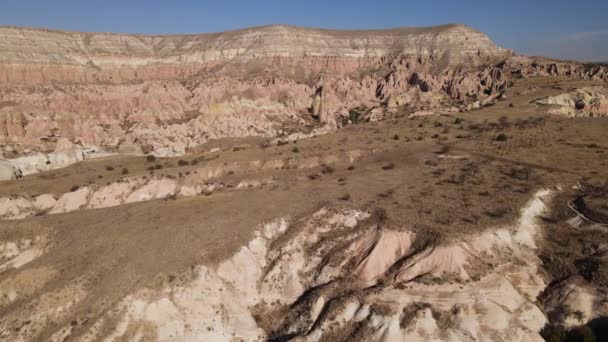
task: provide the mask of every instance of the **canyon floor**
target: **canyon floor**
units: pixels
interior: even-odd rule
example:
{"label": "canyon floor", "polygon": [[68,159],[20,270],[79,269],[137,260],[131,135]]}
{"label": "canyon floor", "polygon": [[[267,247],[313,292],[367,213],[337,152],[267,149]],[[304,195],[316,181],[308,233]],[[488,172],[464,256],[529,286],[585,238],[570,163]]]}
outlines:
{"label": "canyon floor", "polygon": [[530,341],[559,336],[594,333],[599,341],[603,336],[602,323],[608,313],[608,263],[606,256],[608,205],[608,118],[551,115],[536,99],[605,83],[541,77],[517,80],[494,105],[468,112],[417,116],[398,114],[382,121],[353,124],[328,134],[274,145],[268,138],[223,139],[203,145],[199,152],[173,158],[122,156],[86,160],[70,166],[0,183],[0,195],[4,219],[0,223],[0,340],[278,340],[377,340]]}

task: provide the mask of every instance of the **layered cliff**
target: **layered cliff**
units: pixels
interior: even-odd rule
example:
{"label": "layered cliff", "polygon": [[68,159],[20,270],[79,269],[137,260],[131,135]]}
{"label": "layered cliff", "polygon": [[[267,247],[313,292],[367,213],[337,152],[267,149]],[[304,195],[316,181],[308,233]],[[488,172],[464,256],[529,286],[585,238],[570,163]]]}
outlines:
{"label": "layered cliff", "polygon": [[[265,137],[288,136],[293,133],[316,134],[314,129],[334,129],[359,120],[379,120],[389,114],[434,109],[452,111],[476,108],[502,93],[514,78],[544,76],[608,80],[607,67],[519,57],[495,44],[483,33],[463,25],[445,25],[426,28],[403,28],[387,30],[345,31],[301,28],[289,26],[269,26],[212,34],[172,36],[152,36],[98,33],[82,33],[6,27],[0,29],[0,154],[12,158],[35,152],[49,152],[55,150],[60,139],[67,139],[79,148],[133,154],[182,155],[210,140],[225,137],[261,136]],[[47,169],[46,162],[27,169]]]}
{"label": "layered cliff", "polygon": [[[51,81],[90,83],[95,82],[118,83],[156,79],[183,78],[206,73],[249,73],[270,66],[280,73],[295,76],[323,70],[341,73],[352,73],[364,66],[374,66],[384,58],[401,54],[433,57],[443,61],[444,65],[479,63],[490,57],[503,57],[509,52],[496,46],[484,34],[462,25],[447,25],[428,28],[405,28],[389,30],[343,31],[300,28],[288,26],[268,26],[214,34],[170,36],[151,36],[101,33],[79,33],[6,27],[0,29],[0,81],[19,84],[44,84]],[[241,70],[233,65],[245,64],[245,69]],[[297,70],[288,70],[297,66]]]}

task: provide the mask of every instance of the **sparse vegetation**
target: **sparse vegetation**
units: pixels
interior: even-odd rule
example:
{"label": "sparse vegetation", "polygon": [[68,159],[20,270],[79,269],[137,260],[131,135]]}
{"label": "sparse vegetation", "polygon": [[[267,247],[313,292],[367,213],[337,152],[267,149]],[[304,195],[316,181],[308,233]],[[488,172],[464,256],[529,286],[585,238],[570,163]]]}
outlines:
{"label": "sparse vegetation", "polygon": [[383,166],[382,167],[383,170],[391,170],[395,168],[395,164],[394,163],[390,163],[388,164],[387,164]]}
{"label": "sparse vegetation", "polygon": [[307,176],[309,180],[316,180],[320,178],[320,176],[316,174],[312,173],[314,174],[310,174]]}
{"label": "sparse vegetation", "polygon": [[334,172],[334,168],[326,164],[322,164],[321,167],[321,173],[324,174],[330,174]]}
{"label": "sparse vegetation", "polygon": [[497,136],[496,137],[494,140],[500,142],[504,142],[508,140],[508,138],[506,134],[502,133]]}
{"label": "sparse vegetation", "polygon": [[508,209],[504,207],[495,207],[497,208],[492,208],[485,211],[483,213],[489,217],[496,219],[504,217],[508,212]]}
{"label": "sparse vegetation", "polygon": [[339,200],[343,201],[347,201],[350,200],[351,197],[350,194],[345,194],[341,196],[340,195]]}
{"label": "sparse vegetation", "polygon": [[202,162],[203,160],[204,162],[204,157],[201,157],[193,159],[190,163],[190,165],[194,166]]}

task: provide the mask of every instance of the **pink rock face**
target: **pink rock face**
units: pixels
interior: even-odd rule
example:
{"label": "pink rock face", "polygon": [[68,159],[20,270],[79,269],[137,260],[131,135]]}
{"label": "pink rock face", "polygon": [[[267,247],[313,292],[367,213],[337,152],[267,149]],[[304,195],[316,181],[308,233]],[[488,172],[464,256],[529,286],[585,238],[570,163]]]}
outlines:
{"label": "pink rock face", "polygon": [[360,256],[365,256],[359,264],[355,272],[360,279],[366,282],[372,282],[384,275],[393,264],[410,252],[412,241],[412,234],[407,232],[385,231],[375,231],[366,234],[353,245],[353,254]]}
{"label": "pink rock face", "polygon": [[279,26],[262,27],[215,34],[179,36],[146,36],[68,32],[0,27],[0,144],[10,145],[14,150],[53,150],[58,138],[66,138],[78,145],[125,153],[151,152],[160,155],[179,155],[209,140],[224,137],[277,136],[284,126],[301,127],[301,116],[312,116],[332,129],[349,122],[349,111],[356,110],[369,116],[361,119],[377,120],[383,118],[385,110],[408,108],[414,111],[472,101],[505,90],[511,75],[535,76],[542,75],[596,79],[608,79],[606,68],[516,57],[510,52],[497,46],[484,34],[463,25],[447,25],[439,27],[360,31],[338,31]]}

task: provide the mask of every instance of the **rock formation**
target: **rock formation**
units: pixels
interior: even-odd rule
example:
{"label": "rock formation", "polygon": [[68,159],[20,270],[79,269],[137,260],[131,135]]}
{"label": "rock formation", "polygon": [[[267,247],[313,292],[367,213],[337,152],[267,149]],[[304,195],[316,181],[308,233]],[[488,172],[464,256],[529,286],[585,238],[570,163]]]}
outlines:
{"label": "rock formation", "polygon": [[[608,188],[605,175],[608,121],[597,114],[605,108],[605,88],[589,66],[581,65],[570,76],[540,60],[513,56],[478,65],[443,64],[433,56],[396,55],[362,73],[321,73],[306,81],[287,75],[243,75],[216,73],[204,76],[109,83],[65,81],[38,85],[4,83],[2,118],[4,136],[0,177],[0,223],[0,341],[197,341],[521,341],[564,340],[566,335],[584,332],[600,341],[606,340],[596,326],[608,317]],[[270,138],[218,139],[191,152],[186,150],[215,137],[265,135]],[[588,117],[583,118],[548,115],[554,109]],[[184,154],[168,158],[120,154]],[[115,153],[114,157],[81,160],[100,156],[104,151]]]}
{"label": "rock formation", "polygon": [[576,89],[572,91],[556,96],[542,98],[535,101],[539,104],[554,107],[548,112],[555,114],[573,117],[578,116],[608,116],[608,89],[604,87],[588,87],[586,88]]}
{"label": "rock formation", "polygon": [[[8,27],[0,28],[0,140],[6,153],[14,156],[54,150],[58,138],[68,139],[80,148],[131,154],[151,153],[163,156],[180,155],[212,139],[226,137],[261,136],[282,136],[286,125],[306,130],[303,119],[315,118],[320,124],[335,128],[352,122],[351,111],[361,120],[377,120],[392,112],[405,109],[413,111],[432,108],[479,108],[482,98],[504,91],[512,77],[549,76],[606,80],[608,75],[605,67],[518,57],[496,45],[482,33],[463,25],[446,25],[438,27],[359,31],[342,31],[300,28],[289,26],[268,26],[214,34],[171,36],[154,36],[68,32]],[[25,168],[41,169],[36,165]]]}
{"label": "rock formation", "polygon": [[[352,108],[401,107],[409,105],[439,106],[448,103],[450,98],[459,100],[500,89],[505,86],[501,75],[491,68],[480,74],[469,70],[509,56],[510,52],[496,46],[482,33],[460,24],[435,27],[368,31],[337,31],[278,26],[261,27],[217,34],[174,36],[151,36],[80,33],[5,27],[0,30],[0,141],[9,152],[23,153],[53,149],[58,138],[66,138],[80,146],[125,153],[153,153],[159,155],[178,155],[213,138],[249,136],[275,136],[281,134],[281,122],[299,122],[299,117],[312,115],[323,123],[337,128]],[[486,85],[479,84],[482,76]]]}

